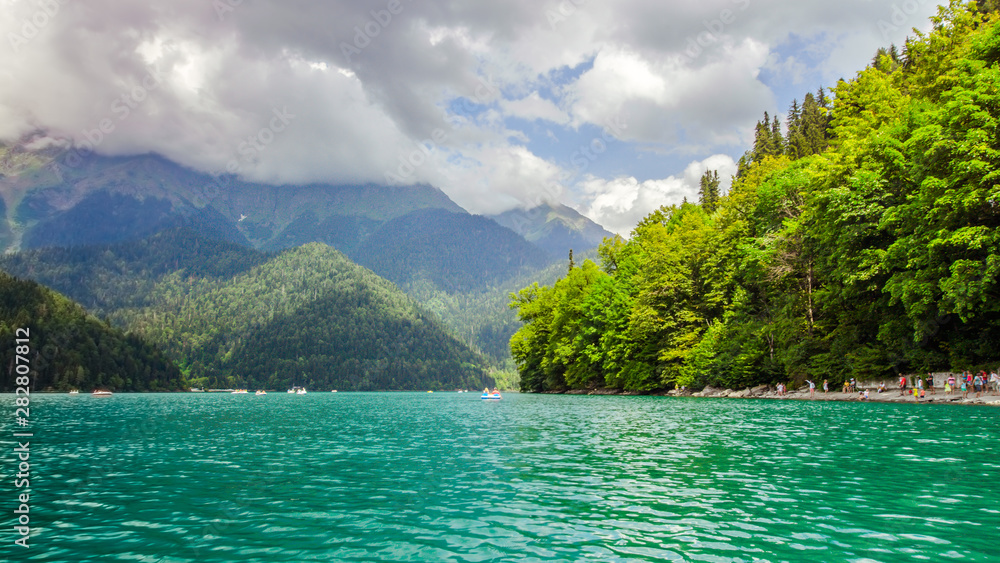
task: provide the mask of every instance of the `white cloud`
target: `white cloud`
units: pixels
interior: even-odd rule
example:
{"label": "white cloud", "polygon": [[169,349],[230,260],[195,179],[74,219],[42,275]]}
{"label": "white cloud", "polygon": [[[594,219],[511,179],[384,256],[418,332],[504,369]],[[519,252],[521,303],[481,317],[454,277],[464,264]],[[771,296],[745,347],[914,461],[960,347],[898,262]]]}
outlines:
{"label": "white cloud", "polygon": [[718,154],[689,164],[681,175],[658,179],[653,179],[640,182],[634,177],[618,177],[610,180],[589,176],[578,184],[580,207],[584,215],[614,232],[626,237],[641,219],[659,207],[679,204],[686,200],[693,203],[698,201],[700,179],[706,171],[715,170],[719,172],[722,192],[727,191],[731,183],[731,176],[736,172],[736,163],[727,155]]}
{"label": "white cloud", "polygon": [[569,116],[561,110],[551,101],[542,98],[536,91],[526,97],[516,100],[502,100],[500,104],[506,115],[529,120],[543,119],[558,124],[565,124],[569,122]]}
{"label": "white cloud", "polygon": [[739,44],[721,47],[726,56],[715,58],[700,66],[695,66],[682,54],[668,54],[652,60],[637,52],[623,49],[610,49],[599,54],[592,68],[569,88],[574,123],[606,123],[617,116],[629,125],[625,139],[643,142],[674,143],[681,141],[703,144],[732,143],[742,141],[739,130],[750,115],[755,115],[773,103],[770,92],[757,78],[758,71],[767,60],[767,46],[749,39]]}
{"label": "white cloud", "polygon": [[419,179],[438,185],[449,186],[448,195],[460,205],[479,213],[494,214],[525,204],[536,205],[548,201],[559,201],[563,195],[563,189],[558,181],[561,171],[558,166],[537,156],[523,146],[497,143],[472,148],[468,147],[461,152],[461,158],[442,159],[439,166],[424,167]]}
{"label": "white cloud", "polygon": [[[401,2],[401,9],[386,20],[387,0],[312,0],[244,2],[221,14],[206,0],[57,2],[59,8],[32,31],[25,27],[47,3],[5,1],[0,21],[0,139],[11,140],[36,130],[80,141],[109,118],[115,129],[101,138],[96,151],[106,154],[157,152],[186,166],[220,172],[236,157],[245,177],[274,182],[381,182],[417,144],[441,129],[447,136],[412,174],[414,181],[432,182],[473,212],[490,212],[536,200],[540,191],[554,197],[569,197],[552,186],[563,171],[552,162],[569,162],[576,128],[618,121],[627,125],[621,136],[627,151],[678,154],[704,164],[715,154],[749,143],[748,134],[761,113],[781,101],[759,80],[761,69],[801,78],[803,59],[821,70],[827,84],[864,66],[880,44],[901,42],[911,26],[924,26],[934,7],[931,2],[890,3],[849,0],[841,3],[813,0],[618,0],[612,3],[517,0],[502,2]],[[656,181],[627,168],[640,158],[626,158],[614,179],[590,178],[584,184],[592,217],[621,232],[658,205],[695,194],[686,170]],[[241,155],[240,144],[267,127],[275,108],[286,108],[296,118],[260,150]],[[488,109],[459,125],[449,122],[445,108],[458,97],[478,100]],[[135,90],[151,72],[163,79],[123,119],[113,104]],[[807,58],[771,56],[793,33],[820,51]],[[531,152],[528,138],[568,140],[550,145],[567,154]],[[503,120],[510,115],[537,122],[533,131],[510,130]],[[591,60],[594,66],[578,75],[573,69]]]}

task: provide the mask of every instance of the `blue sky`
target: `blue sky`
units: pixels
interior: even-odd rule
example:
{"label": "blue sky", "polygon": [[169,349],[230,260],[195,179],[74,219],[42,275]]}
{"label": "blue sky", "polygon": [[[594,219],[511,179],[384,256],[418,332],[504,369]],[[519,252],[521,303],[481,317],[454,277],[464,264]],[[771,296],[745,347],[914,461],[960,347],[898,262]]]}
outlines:
{"label": "blue sky", "polygon": [[[6,52],[0,62],[0,140],[79,146],[106,124],[95,151],[112,155],[154,152],[195,169],[217,174],[235,168],[245,179],[271,183],[430,183],[474,213],[493,213],[550,200],[568,204],[608,228],[626,235],[634,223],[659,206],[696,198],[698,177],[707,168],[729,177],[764,111],[783,116],[793,98],[852,76],[869,62],[878,46],[902,42],[913,27],[926,28],[936,6],[927,0],[846,0],[842,2],[773,0],[538,0],[423,2],[408,0],[180,0],[152,2],[129,0],[39,3],[26,0],[7,0],[0,17]],[[276,129],[274,115],[287,116]]]}

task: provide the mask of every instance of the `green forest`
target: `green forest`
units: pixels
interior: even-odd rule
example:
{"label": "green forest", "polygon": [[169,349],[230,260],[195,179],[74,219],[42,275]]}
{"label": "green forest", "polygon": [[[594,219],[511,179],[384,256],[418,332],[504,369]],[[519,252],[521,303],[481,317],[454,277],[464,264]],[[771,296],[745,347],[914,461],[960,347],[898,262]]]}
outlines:
{"label": "green forest", "polygon": [[[406,390],[478,388],[495,383],[485,372],[485,359],[445,331],[431,313],[418,306],[398,288],[324,244],[314,243],[273,255],[226,242],[207,239],[188,229],[175,227],[142,241],[103,246],[43,249],[2,257],[0,268],[15,275],[32,278],[62,292],[126,331],[137,343],[141,339],[159,346],[180,368],[189,387],[283,389],[294,385],[337,390]],[[125,388],[108,381],[110,388]]]}
{"label": "green forest", "polygon": [[785,124],[768,115],[757,125],[754,146],[742,157],[729,192],[720,195],[718,173],[705,171],[699,202],[659,208],[636,225],[629,239],[605,239],[596,262],[570,263],[568,273],[551,286],[530,285],[510,297],[523,325],[510,341],[525,392],[602,387],[640,392],[707,385],[732,388],[806,379],[884,378],[902,372],[995,367],[1000,360],[1000,88],[1000,18],[991,10],[977,11],[976,4],[956,1],[938,10],[931,33],[914,35],[904,46],[881,49],[869,66],[854,77],[792,103]]}
{"label": "green forest", "polygon": [[[184,383],[181,372],[161,351],[134,335],[127,335],[90,315],[81,307],[68,299],[34,282],[16,279],[0,271],[0,341],[11,344],[0,349],[0,365],[6,366],[7,377],[0,379],[0,392],[14,392],[15,354],[27,359],[30,368],[31,390],[61,390],[103,388],[130,391],[173,391],[183,389]],[[25,334],[17,329],[27,330],[28,342],[19,350],[13,343]]]}

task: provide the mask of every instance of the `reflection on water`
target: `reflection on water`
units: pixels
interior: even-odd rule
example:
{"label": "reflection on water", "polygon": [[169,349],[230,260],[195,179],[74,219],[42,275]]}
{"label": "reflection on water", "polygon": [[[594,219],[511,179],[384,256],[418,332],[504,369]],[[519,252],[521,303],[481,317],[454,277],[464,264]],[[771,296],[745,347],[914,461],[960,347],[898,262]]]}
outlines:
{"label": "reflection on water", "polygon": [[306,395],[119,395],[99,401],[87,396],[33,396],[39,422],[32,444],[32,554],[37,561],[349,561],[803,561],[996,560],[998,510],[995,503],[1000,410],[983,407],[610,397],[508,395],[494,404],[466,394],[314,394]]}

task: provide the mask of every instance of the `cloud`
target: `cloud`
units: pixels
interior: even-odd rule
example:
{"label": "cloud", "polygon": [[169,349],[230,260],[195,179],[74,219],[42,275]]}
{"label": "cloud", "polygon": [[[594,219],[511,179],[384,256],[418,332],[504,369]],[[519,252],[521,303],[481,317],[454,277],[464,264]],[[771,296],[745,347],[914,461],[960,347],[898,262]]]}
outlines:
{"label": "cloud", "polygon": [[651,60],[632,50],[610,48],[601,52],[595,60],[593,67],[569,88],[574,123],[606,123],[617,116],[630,126],[624,139],[648,143],[678,144],[682,142],[702,144],[733,144],[741,141],[741,127],[745,127],[746,117],[758,113],[773,103],[771,93],[757,78],[757,71],[767,62],[767,47],[749,39],[740,44],[721,47],[726,56],[716,58],[699,67],[690,66],[684,54],[670,54]]}
{"label": "cloud", "polygon": [[[406,179],[435,184],[473,212],[492,212],[536,201],[539,193],[570,199],[577,191],[550,187],[567,172],[554,163],[567,162],[585,128],[618,120],[627,124],[615,157],[622,163],[620,172],[587,180],[591,216],[627,232],[630,220],[681,194],[693,195],[684,162],[707,162],[706,155],[741,153],[761,112],[787,105],[760,77],[762,71],[786,76],[789,83],[808,79],[818,72],[829,83],[862,67],[886,40],[900,42],[911,26],[922,26],[935,7],[921,0],[901,4],[848,0],[844,3],[782,0],[620,0],[613,3],[546,0],[419,2],[408,0],[175,0],[153,3],[136,0],[6,0],[0,22],[0,141],[43,130],[50,142],[71,142],[110,155],[156,152],[183,165],[214,173],[236,167],[245,178],[276,183],[379,183],[436,130],[444,135]],[[656,172],[663,180],[635,180],[656,176],[628,168],[649,155],[676,155],[676,169]],[[778,52],[795,35],[809,59]],[[279,130],[271,125],[276,111],[295,116]],[[472,100],[471,110],[457,112],[456,100]],[[522,131],[512,117],[535,123]]]}
{"label": "cloud", "polygon": [[569,122],[569,116],[561,110],[551,101],[540,97],[537,91],[526,97],[516,100],[501,100],[501,107],[506,115],[520,118],[531,121],[540,119],[559,124],[565,124]]}
{"label": "cloud", "polygon": [[714,170],[720,174],[720,189],[723,193],[729,189],[732,175],[736,173],[736,163],[727,155],[717,154],[700,161],[692,161],[679,176],[640,181],[633,177],[618,177],[610,180],[589,176],[578,184],[581,213],[614,232],[626,237],[642,218],[662,206],[677,205],[686,200],[693,203],[697,203],[701,176],[707,171]]}

